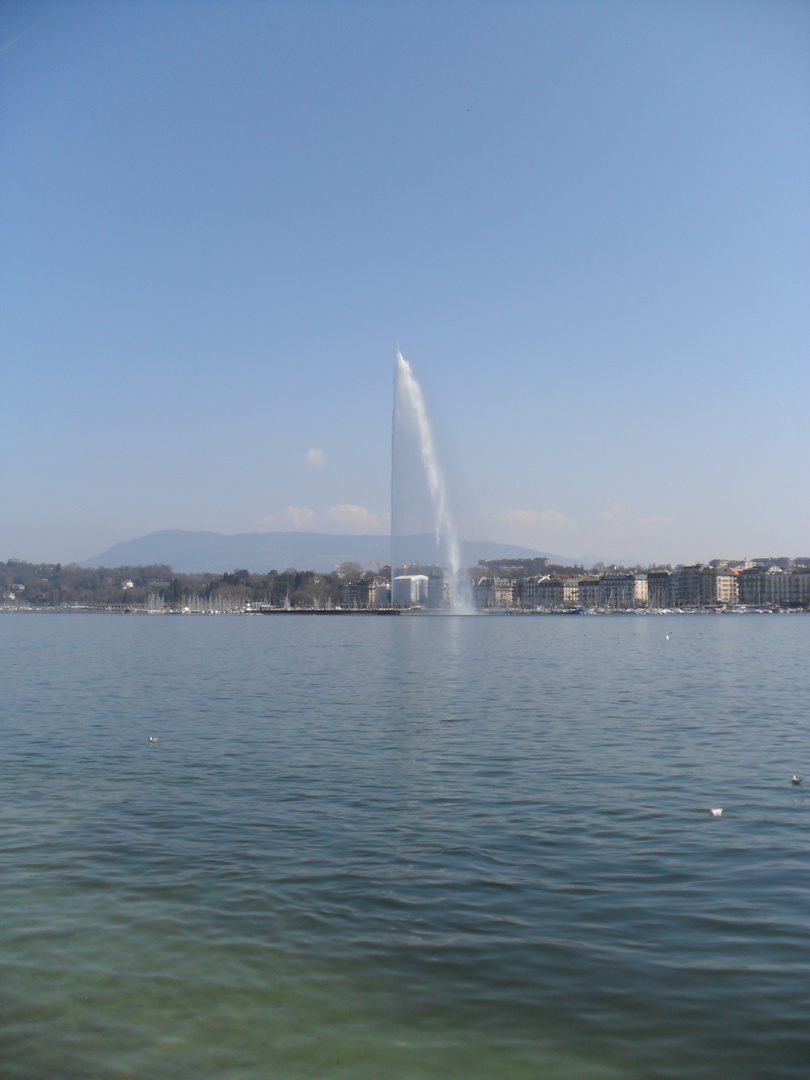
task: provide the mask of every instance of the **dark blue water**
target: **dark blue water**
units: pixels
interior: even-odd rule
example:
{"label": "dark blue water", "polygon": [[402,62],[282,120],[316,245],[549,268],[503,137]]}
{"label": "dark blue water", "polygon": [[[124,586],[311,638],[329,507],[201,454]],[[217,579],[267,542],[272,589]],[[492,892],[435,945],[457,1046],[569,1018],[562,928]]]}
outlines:
{"label": "dark blue water", "polygon": [[790,785],[791,773],[808,774],[807,618],[762,616],[433,618],[161,617],[14,614],[0,617],[0,1074],[3,1078],[236,1077],[501,1078],[803,1078],[810,1073],[807,821],[807,789]]}

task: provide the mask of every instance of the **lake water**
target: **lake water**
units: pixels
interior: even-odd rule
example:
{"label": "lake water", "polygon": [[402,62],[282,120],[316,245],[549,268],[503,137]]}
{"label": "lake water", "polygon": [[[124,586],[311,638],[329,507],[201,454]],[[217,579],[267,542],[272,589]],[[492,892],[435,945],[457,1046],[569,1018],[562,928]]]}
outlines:
{"label": "lake water", "polygon": [[11,613],[0,618],[0,1069],[3,1080],[75,1078],[592,1078],[800,1078],[810,1075],[808,906],[808,749],[807,618],[802,616],[408,617],[173,617]]}

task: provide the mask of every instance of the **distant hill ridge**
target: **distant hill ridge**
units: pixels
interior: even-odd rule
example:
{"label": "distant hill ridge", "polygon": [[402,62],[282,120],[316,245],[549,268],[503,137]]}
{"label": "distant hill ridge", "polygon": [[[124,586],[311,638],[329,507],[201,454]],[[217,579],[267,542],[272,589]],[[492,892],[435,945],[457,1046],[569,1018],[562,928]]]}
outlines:
{"label": "distant hill ridge", "polygon": [[[180,573],[224,573],[238,568],[261,573],[293,567],[300,570],[309,569],[324,573],[344,562],[390,563],[390,538],[386,535],[323,534],[302,532],[274,532],[228,535],[211,532],[176,530],[162,530],[115,545],[98,555],[87,559],[81,565],[88,568],[167,564]],[[555,564],[572,565],[575,560],[518,546],[487,541],[461,541],[463,564],[472,566],[482,559],[547,557]],[[426,564],[437,561],[437,550],[433,535],[412,537],[412,558]]]}

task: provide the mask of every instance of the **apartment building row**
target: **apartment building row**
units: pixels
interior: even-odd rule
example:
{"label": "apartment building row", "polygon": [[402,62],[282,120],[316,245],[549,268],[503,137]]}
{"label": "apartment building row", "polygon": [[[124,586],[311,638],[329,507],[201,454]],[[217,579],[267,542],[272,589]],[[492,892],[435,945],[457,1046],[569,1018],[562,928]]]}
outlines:
{"label": "apartment building row", "polygon": [[739,602],[744,605],[757,606],[793,607],[810,606],[810,570],[807,566],[785,569],[777,565],[766,568],[757,566],[741,570],[738,574]]}
{"label": "apartment building row", "polygon": [[486,576],[477,579],[474,584],[474,595],[477,606],[482,610],[517,608],[525,610],[543,609],[550,610],[595,607],[621,609],[647,606],[648,582],[646,573],[629,572],[577,577],[542,576],[515,579]]}
{"label": "apartment building row", "polygon": [[576,577],[536,577],[515,580],[490,576],[479,578],[474,585],[477,605],[483,610],[496,608],[547,609],[602,608],[617,610],[644,608],[756,606],[791,607],[810,606],[810,570],[806,567],[791,569],[756,566],[741,570],[697,564],[668,570],[614,572]]}
{"label": "apartment building row", "polygon": [[[567,610],[595,608],[614,610],[649,608],[697,608],[741,606],[770,607],[810,607],[810,567],[753,566],[743,569],[721,565],[694,564],[669,570],[621,571],[575,575],[536,575],[514,578],[489,574],[473,578],[470,582],[474,603],[481,610]],[[393,604],[397,607],[438,609],[451,605],[451,586],[441,573],[399,575],[394,578]],[[361,609],[386,607],[391,604],[391,582],[387,579],[378,577],[345,584],[342,601],[346,607]]]}

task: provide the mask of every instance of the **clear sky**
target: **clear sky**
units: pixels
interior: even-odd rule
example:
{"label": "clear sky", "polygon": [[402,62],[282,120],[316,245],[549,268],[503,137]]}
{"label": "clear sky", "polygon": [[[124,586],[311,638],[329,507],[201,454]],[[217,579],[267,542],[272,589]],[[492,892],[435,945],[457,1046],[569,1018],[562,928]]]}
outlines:
{"label": "clear sky", "polygon": [[385,531],[389,509],[392,382],[398,344],[420,380],[442,446],[462,537],[512,542],[573,556],[677,562],[768,554],[808,554],[808,346],[810,342],[810,5],[792,0],[549,2],[7,2],[0,9],[0,386],[0,557],[68,562],[157,529]]}

